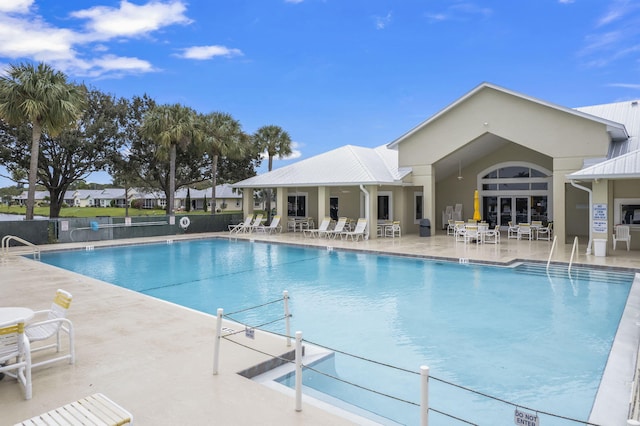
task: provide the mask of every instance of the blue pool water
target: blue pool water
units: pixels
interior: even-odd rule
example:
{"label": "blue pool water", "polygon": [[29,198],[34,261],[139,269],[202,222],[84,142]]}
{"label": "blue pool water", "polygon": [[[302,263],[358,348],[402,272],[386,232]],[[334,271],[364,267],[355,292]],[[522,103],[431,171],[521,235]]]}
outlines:
{"label": "blue pool water", "polygon": [[[43,253],[41,261],[214,315],[218,307],[230,312],[278,299],[286,289],[291,295],[292,331],[301,330],[306,340],[383,363],[417,372],[422,364],[430,366],[430,382],[430,407],[479,425],[513,424],[514,407],[443,383],[449,382],[526,407],[587,421],[634,276],[579,270],[569,280],[565,273],[550,277],[525,267],[507,268],[471,265],[348,252],[224,240],[201,240],[161,244],[98,249],[91,251]],[[419,376],[340,354],[316,367],[346,380],[410,402],[419,402]],[[305,374],[304,384],[402,424],[418,424],[419,414],[417,406],[363,391],[317,374]],[[282,305],[274,304],[233,317],[252,326],[282,316]],[[431,410],[430,421],[434,425],[464,424]],[[571,425],[577,423],[540,414],[541,425]],[[284,324],[280,321],[265,328],[283,334]]]}

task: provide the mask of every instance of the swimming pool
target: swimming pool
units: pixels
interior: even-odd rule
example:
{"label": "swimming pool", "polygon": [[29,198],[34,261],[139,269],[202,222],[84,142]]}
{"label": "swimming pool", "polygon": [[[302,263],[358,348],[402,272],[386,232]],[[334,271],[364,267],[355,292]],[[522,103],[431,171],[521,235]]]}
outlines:
{"label": "swimming pool", "polygon": [[[564,275],[548,277],[520,268],[502,268],[357,253],[223,240],[199,240],[173,243],[42,254],[42,261],[211,314],[221,307],[229,312],[277,299],[285,289],[291,293],[292,330],[302,330],[306,340],[417,372],[419,365],[430,365],[432,376],[528,407],[578,419],[587,420],[634,276],[578,270],[571,280]],[[513,408],[431,380],[430,406],[477,424],[512,424]],[[417,401],[418,379],[337,354],[334,360],[324,366],[345,380],[411,401]],[[400,423],[417,424],[418,415],[416,407],[366,393],[313,375],[305,375],[305,384]],[[263,310],[238,315],[238,319],[249,324],[258,324],[282,314],[280,306],[268,306]],[[541,425],[566,425],[574,423],[541,416]],[[461,424],[431,413],[432,424]],[[282,332],[282,323],[269,326],[273,331]]]}

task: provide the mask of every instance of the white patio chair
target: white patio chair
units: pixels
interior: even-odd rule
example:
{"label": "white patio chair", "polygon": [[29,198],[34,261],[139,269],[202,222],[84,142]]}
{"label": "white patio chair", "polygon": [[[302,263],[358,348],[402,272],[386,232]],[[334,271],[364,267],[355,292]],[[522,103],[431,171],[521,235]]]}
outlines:
{"label": "white patio chair", "polygon": [[[50,309],[33,312],[35,319],[27,324],[25,328],[25,334],[29,341],[32,353],[38,352],[48,349],[55,349],[56,353],[60,353],[62,348],[61,339],[61,332],[67,334],[68,340],[68,353],[43,360],[38,362],[32,363],[33,368],[63,360],[68,359],[70,364],[75,363],[74,335],[73,324],[66,316],[72,299],[72,295],[64,290],[58,289],[55,297]],[[56,342],[33,345],[37,342],[43,342],[54,339]]]}
{"label": "white patio chair", "polygon": [[476,242],[481,242],[481,237],[478,231],[478,226],[476,225],[471,224],[467,224],[464,229],[463,239],[465,243]]}
{"label": "white patio chair", "polygon": [[500,237],[501,235],[500,230],[500,226],[496,224],[495,228],[493,229],[488,229],[488,230],[484,232],[483,238],[483,242],[486,244],[496,244],[500,243]]}
{"label": "white patio chair", "polygon": [[520,240],[524,238],[531,240],[533,235],[531,225],[528,223],[520,223],[519,225],[518,223],[517,239]]}
{"label": "white patio chair", "polygon": [[543,240],[550,241],[551,239],[553,228],[553,224],[554,223],[550,222],[545,226],[540,227],[537,229],[536,238],[539,240]]}
{"label": "white patio chair", "polygon": [[24,322],[0,324],[0,373],[16,379],[24,387],[25,399],[30,400],[32,396],[31,367],[32,368],[29,342],[24,333]]}
{"label": "white patio chair", "polygon": [[401,237],[401,226],[399,221],[393,221],[391,226],[389,226],[385,227],[385,237],[390,237],[395,238],[397,235],[397,237]]}
{"label": "white patio chair", "polygon": [[508,239],[518,239],[518,232],[519,226],[514,224],[510,220],[508,223]]}
{"label": "white patio chair", "polygon": [[617,241],[622,241],[626,243],[627,251],[631,250],[630,249],[631,236],[630,233],[630,227],[623,225],[617,225],[615,229],[613,236],[613,248],[615,251]]}
{"label": "white patio chair", "polygon": [[449,219],[448,221],[447,230],[447,235],[455,235],[455,222],[453,219]]}

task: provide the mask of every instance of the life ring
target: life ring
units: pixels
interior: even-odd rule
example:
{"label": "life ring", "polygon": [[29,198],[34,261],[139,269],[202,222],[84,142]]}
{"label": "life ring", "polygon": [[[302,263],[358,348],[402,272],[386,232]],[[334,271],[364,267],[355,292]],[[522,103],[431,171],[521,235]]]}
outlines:
{"label": "life ring", "polygon": [[179,223],[181,228],[185,230],[189,227],[190,223],[190,219],[188,217],[184,216],[180,219]]}

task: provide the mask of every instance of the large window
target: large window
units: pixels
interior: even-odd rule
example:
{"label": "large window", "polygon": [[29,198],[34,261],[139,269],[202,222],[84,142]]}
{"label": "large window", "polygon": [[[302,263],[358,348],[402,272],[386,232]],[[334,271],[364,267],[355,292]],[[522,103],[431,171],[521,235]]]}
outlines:
{"label": "large window", "polygon": [[520,162],[510,162],[496,165],[479,173],[478,178],[478,185],[480,189],[482,204],[482,218],[492,225],[508,226],[508,222],[517,223],[528,222],[540,220],[546,223],[552,219],[550,203],[552,199],[551,188],[552,177],[551,172],[536,165]]}
{"label": "large window", "polygon": [[421,192],[414,192],[414,223],[419,223],[422,218],[423,220],[423,193]]}
{"label": "large window", "polygon": [[622,224],[640,227],[640,199],[616,199],[614,203],[614,225]]}
{"label": "large window", "polygon": [[296,193],[298,194],[289,194],[287,206],[288,216],[293,217],[307,217],[306,194]]}

